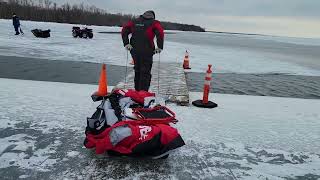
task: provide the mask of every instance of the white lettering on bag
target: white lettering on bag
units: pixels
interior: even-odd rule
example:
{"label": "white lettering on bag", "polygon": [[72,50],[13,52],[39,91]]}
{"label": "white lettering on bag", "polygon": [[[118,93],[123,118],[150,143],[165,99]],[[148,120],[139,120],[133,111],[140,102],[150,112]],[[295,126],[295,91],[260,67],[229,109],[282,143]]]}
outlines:
{"label": "white lettering on bag", "polygon": [[143,140],[147,138],[148,135],[147,135],[150,131],[151,133],[152,128],[149,126],[139,126],[140,132],[140,136],[139,140]]}

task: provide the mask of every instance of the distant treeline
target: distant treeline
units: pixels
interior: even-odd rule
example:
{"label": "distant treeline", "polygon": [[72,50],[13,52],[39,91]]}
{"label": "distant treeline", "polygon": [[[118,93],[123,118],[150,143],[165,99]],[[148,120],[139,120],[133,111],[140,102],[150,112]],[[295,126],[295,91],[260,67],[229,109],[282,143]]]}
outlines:
{"label": "distant treeline", "polygon": [[[122,26],[126,22],[131,19],[136,18],[136,16],[129,14],[112,14],[94,6],[89,6],[82,4],[78,4],[71,5],[67,3],[60,6],[53,2],[49,0],[36,0],[38,1],[30,0],[0,0],[0,19],[8,19],[12,18],[12,12],[16,13],[20,18],[22,20],[42,21],[47,22],[56,22],[60,23],[81,24],[91,25],[112,26]],[[205,30],[199,26],[183,24],[167,22],[161,22],[165,30],[172,30],[193,31],[204,32]]]}

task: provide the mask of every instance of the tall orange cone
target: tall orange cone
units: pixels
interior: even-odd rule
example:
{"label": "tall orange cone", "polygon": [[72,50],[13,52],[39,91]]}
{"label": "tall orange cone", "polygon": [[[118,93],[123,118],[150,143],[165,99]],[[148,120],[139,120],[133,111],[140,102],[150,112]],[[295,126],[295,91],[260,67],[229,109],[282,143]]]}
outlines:
{"label": "tall orange cone", "polygon": [[186,50],[183,64],[183,68],[186,69],[191,69],[189,65],[189,54],[187,50]]}
{"label": "tall orange cone", "polygon": [[97,91],[91,96],[94,102],[95,101],[101,100],[104,96],[107,96],[107,91],[108,93],[107,86],[107,82],[106,65],[104,64],[103,63],[102,68],[100,74],[99,82],[98,91]]}
{"label": "tall orange cone", "polygon": [[201,100],[197,100],[192,102],[193,105],[198,107],[207,108],[214,108],[218,106],[217,104],[208,100],[209,98],[210,87],[212,78],[212,72],[211,68],[212,66],[210,63],[208,66],[208,69],[206,73],[204,88],[203,93],[203,99]]}

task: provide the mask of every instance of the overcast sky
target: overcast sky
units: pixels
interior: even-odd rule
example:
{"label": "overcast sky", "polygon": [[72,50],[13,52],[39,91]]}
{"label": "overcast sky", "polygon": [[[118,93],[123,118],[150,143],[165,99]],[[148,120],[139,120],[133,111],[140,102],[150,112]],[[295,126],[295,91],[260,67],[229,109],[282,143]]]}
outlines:
{"label": "overcast sky", "polygon": [[153,9],[156,13],[156,19],[161,20],[200,25],[208,30],[233,32],[256,33],[287,36],[306,37],[316,37],[320,38],[320,0],[67,0],[53,0],[59,3],[63,2],[76,3],[84,2],[85,4],[94,5],[113,13],[120,13],[141,14],[146,10]]}

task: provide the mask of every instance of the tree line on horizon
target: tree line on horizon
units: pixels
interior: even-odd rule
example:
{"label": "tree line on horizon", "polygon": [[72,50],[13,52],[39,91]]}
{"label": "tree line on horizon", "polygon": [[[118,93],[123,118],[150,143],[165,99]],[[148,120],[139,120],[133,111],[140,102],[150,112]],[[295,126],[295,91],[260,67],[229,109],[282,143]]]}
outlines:
{"label": "tree line on horizon", "polygon": [[[95,25],[102,26],[118,26],[120,27],[129,20],[136,18],[137,16],[130,14],[120,14],[122,13],[115,14],[109,13],[102,9],[92,6],[84,5],[83,3],[70,5],[68,2],[60,6],[53,2],[49,0],[0,0],[0,19],[12,19],[12,13],[16,13],[22,21],[23,20],[39,21],[48,22],[66,23],[75,24]],[[168,22],[161,21],[164,29],[169,30],[194,31],[200,32],[204,32],[206,30],[200,26]]]}

